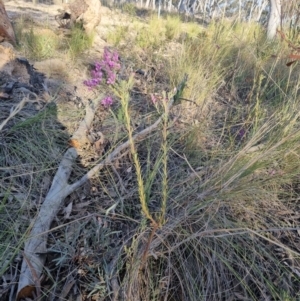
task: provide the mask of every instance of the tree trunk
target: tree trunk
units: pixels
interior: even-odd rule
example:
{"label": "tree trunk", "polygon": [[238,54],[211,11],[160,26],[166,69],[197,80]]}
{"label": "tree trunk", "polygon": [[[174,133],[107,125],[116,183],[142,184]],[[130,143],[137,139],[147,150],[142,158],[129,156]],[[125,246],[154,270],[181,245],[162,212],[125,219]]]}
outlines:
{"label": "tree trunk", "polygon": [[261,18],[263,12],[267,6],[268,4],[268,0],[264,0],[261,4],[260,7],[257,7],[257,11],[256,9],[254,20],[257,22],[259,22]]}
{"label": "tree trunk", "polygon": [[161,0],[158,0],[158,19],[160,17],[161,11],[161,7],[162,3],[161,5]]}
{"label": "tree trunk", "polygon": [[242,2],[243,1],[239,0],[239,4],[238,15],[238,21],[241,22],[241,21],[242,17],[241,19],[242,13]]}
{"label": "tree trunk", "polygon": [[16,40],[14,30],[7,14],[5,8],[4,3],[0,0],[0,42],[4,41],[2,40],[7,40],[15,45],[16,45]]}
{"label": "tree trunk", "polygon": [[274,39],[276,35],[276,31],[279,26],[280,26],[281,20],[281,0],[270,0],[270,11],[268,23],[267,34],[268,39]]}

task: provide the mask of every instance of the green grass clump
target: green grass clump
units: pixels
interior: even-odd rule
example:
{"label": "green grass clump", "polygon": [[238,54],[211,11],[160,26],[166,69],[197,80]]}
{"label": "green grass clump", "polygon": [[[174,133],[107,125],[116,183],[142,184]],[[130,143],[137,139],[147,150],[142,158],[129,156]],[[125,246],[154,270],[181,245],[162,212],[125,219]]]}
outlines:
{"label": "green grass clump", "polygon": [[61,157],[61,151],[66,148],[67,142],[67,136],[63,132],[59,130],[59,123],[55,120],[57,115],[56,107],[52,105],[48,105],[48,107],[34,115],[27,118],[20,118],[17,116],[14,121],[15,124],[7,128],[6,134],[2,141],[0,152],[0,177],[2,185],[0,185],[0,227],[1,231],[0,258],[1,265],[0,272],[1,276],[23,247],[24,241],[28,233],[28,228],[33,217],[37,206],[35,197],[30,197],[41,191],[41,184],[49,175],[52,176],[52,172]]}
{"label": "green grass clump", "polygon": [[18,41],[21,48],[24,52],[27,57],[37,60],[41,60],[49,58],[54,57],[57,50],[59,46],[59,39],[54,32],[48,29],[38,29],[36,30],[32,28],[27,32],[23,32],[22,38]]}
{"label": "green grass clump", "polygon": [[189,38],[195,38],[200,37],[201,34],[201,32],[204,37],[206,35],[205,30],[197,23],[193,22],[190,22],[183,24],[183,32],[186,32]]}
{"label": "green grass clump", "polygon": [[144,27],[140,29],[136,36],[135,43],[137,46],[145,50],[156,50],[163,46],[166,38],[165,33],[164,20],[160,18],[154,17],[152,17],[149,22],[149,25]]}
{"label": "green grass clump", "polygon": [[[284,282],[289,280],[289,267],[283,264],[275,248],[280,248],[291,255],[298,263],[299,253],[291,248],[295,241],[285,244],[271,229],[279,229],[288,235],[289,231],[283,229],[290,224],[279,216],[281,211],[298,205],[292,201],[299,195],[292,187],[298,186],[300,170],[297,162],[300,155],[300,129],[298,123],[300,107],[297,99],[299,83],[298,69],[287,68],[284,61],[274,58],[274,54],[281,56],[287,51],[281,42],[267,42],[262,27],[253,23],[239,23],[228,21],[210,24],[207,29],[197,28],[193,25],[176,23],[151,19],[153,23],[137,34],[137,45],[151,54],[153,50],[167,56],[168,68],[159,70],[167,72],[170,86],[176,87],[185,73],[189,74],[187,86],[181,97],[194,102],[194,106],[183,99],[173,108],[183,125],[174,126],[172,134],[161,133],[160,138],[152,139],[152,146],[161,143],[162,155],[158,164],[153,168],[155,176],[144,167],[145,176],[141,176],[142,158],[151,157],[151,147],[135,146],[132,152],[136,171],[137,190],[142,188],[143,193],[139,195],[140,207],[145,209],[144,214],[151,222],[154,215],[148,209],[152,197],[166,205],[166,222],[155,236],[150,228],[145,227],[145,222],[138,230],[141,239],[132,243],[132,253],[126,253],[127,263],[131,262],[121,287],[127,292],[134,292],[135,297],[148,300],[162,298],[195,300],[226,300],[235,296],[251,300],[259,300],[269,296],[275,300],[292,300],[298,297],[295,287],[285,287]],[[165,52],[170,42],[175,43],[182,31],[188,34],[173,51]],[[146,262],[135,260],[144,254],[145,241],[149,243],[149,254],[153,253]],[[147,278],[147,286],[138,285],[141,277]],[[282,279],[281,274],[285,277],[280,284],[274,283],[273,278]],[[166,278],[170,284],[166,287],[161,286]],[[185,182],[185,169],[191,171]],[[299,277],[293,274],[296,283],[300,283]],[[127,127],[134,123],[127,118]],[[157,177],[163,185],[157,185]]]}
{"label": "green grass clump", "polygon": [[182,24],[181,20],[179,16],[172,16],[174,17],[167,16],[165,24],[165,33],[166,39],[172,41],[170,40],[178,39],[179,35],[180,36]]}
{"label": "green grass clump", "polygon": [[67,40],[68,50],[68,52],[72,58],[73,58],[81,54],[92,46],[94,39],[94,34],[92,34],[88,35],[80,26],[74,26],[71,30],[70,36]]}
{"label": "green grass clump", "polygon": [[[57,35],[54,31],[46,27],[44,28],[36,26],[31,20],[21,18],[16,21],[15,29],[18,46],[25,56],[33,60],[41,61],[50,58],[56,57],[61,52],[67,52],[70,57],[73,58],[81,54],[92,46],[94,39],[94,34],[89,35],[85,32],[80,24],[73,27],[66,37]],[[30,30],[25,30],[28,26],[32,26]]]}
{"label": "green grass clump", "polygon": [[108,33],[106,38],[108,42],[114,46],[119,46],[121,42],[125,40],[127,36],[129,28],[128,26],[119,26],[115,28],[115,29]]}

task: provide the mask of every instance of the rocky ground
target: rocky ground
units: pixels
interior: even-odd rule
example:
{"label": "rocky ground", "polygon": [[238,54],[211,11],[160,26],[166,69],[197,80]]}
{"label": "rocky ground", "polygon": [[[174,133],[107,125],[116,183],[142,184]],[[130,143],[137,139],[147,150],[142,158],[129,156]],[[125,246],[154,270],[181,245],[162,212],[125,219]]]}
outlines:
{"label": "rocky ground", "polygon": [[[88,70],[93,63],[101,58],[105,46],[109,46],[105,40],[105,36],[109,29],[124,21],[113,11],[106,7],[101,7],[101,23],[96,29],[93,47],[87,51],[84,55],[73,60],[62,54],[61,56],[40,61],[29,60],[29,63],[39,72],[45,74],[45,83],[50,95],[56,94],[59,87],[60,93],[66,92],[74,95],[74,87],[76,87],[76,97],[84,98],[90,95],[89,90],[83,85],[83,81],[90,75]],[[52,5],[42,4],[34,5],[30,2],[24,1],[10,1],[5,3],[7,13],[13,24],[17,20],[21,18],[25,21],[25,26],[31,27],[38,32],[40,30],[50,30],[59,36],[66,34],[65,30],[59,29],[59,25],[55,19],[55,17],[63,7],[59,5]],[[1,55],[1,65],[8,65],[4,68],[12,69],[12,74],[19,76],[15,73],[18,73],[16,63],[11,61],[11,57],[24,57],[24,54],[15,49],[13,50],[3,50],[5,56]]]}
{"label": "rocky ground", "polygon": [[[68,106],[79,107],[81,102],[96,96],[83,83],[89,76],[89,72],[93,63],[100,60],[102,56],[104,47],[109,46],[105,39],[107,32],[119,24],[128,22],[125,17],[106,7],[101,7],[101,21],[95,30],[95,34],[93,46],[82,55],[74,59],[63,53],[61,53],[56,57],[49,58],[41,60],[34,60],[34,58],[27,58],[20,47],[14,49],[11,45],[6,42],[2,43],[1,48],[1,54],[0,62],[1,72],[10,83],[20,83],[14,87],[19,89],[15,93],[20,94],[20,85],[25,85],[28,91],[39,93],[38,99],[40,104],[38,108],[53,100],[57,103],[64,103],[68,102]],[[36,33],[48,31],[60,37],[69,33],[65,29],[59,28],[59,25],[55,18],[64,7],[63,5],[45,4],[34,5],[33,3],[26,1],[9,1],[5,3],[8,16],[14,25],[21,19],[24,25],[26,30],[33,29]],[[31,67],[32,71],[43,74],[43,83],[33,83],[24,64],[22,65],[18,59],[24,58]],[[14,89],[9,90],[2,86],[0,97],[3,99],[15,98],[12,95]],[[39,92],[32,86],[39,85]],[[1,118],[2,120],[8,116],[6,115]],[[20,97],[15,100],[19,101]]]}

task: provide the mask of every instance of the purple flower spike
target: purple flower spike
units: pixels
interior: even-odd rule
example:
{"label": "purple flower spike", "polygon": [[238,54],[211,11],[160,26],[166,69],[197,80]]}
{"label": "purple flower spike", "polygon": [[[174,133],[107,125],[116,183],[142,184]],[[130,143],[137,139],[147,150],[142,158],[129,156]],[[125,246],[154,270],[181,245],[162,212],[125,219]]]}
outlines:
{"label": "purple flower spike", "polygon": [[238,139],[242,140],[243,139],[244,139],[246,135],[246,131],[245,128],[240,128],[237,134]]}
{"label": "purple flower spike", "polygon": [[109,108],[113,103],[113,101],[112,97],[108,96],[107,96],[101,101],[101,106],[102,104],[105,108]]}
{"label": "purple flower spike", "polygon": [[110,51],[106,46],[104,49],[103,57],[102,61],[98,62],[95,63],[95,65],[94,69],[91,73],[92,78],[89,80],[84,81],[84,84],[90,88],[93,88],[101,83],[103,78],[105,78],[106,82],[106,84],[110,85],[115,84],[117,77],[117,71],[121,68],[119,60],[119,56],[117,52],[110,52]]}

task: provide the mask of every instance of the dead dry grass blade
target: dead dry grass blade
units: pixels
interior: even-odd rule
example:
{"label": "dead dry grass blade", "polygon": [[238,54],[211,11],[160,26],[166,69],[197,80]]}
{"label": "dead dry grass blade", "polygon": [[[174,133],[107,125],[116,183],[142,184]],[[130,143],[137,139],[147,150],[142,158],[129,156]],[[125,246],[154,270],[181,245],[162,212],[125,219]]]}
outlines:
{"label": "dead dry grass blade", "polygon": [[[9,116],[0,124],[0,131],[2,131],[2,130],[8,122],[11,119],[21,111],[27,102],[32,102],[32,101],[25,97],[14,107],[12,106]],[[30,92],[32,95],[33,93],[36,98],[36,95],[34,93]]]}

